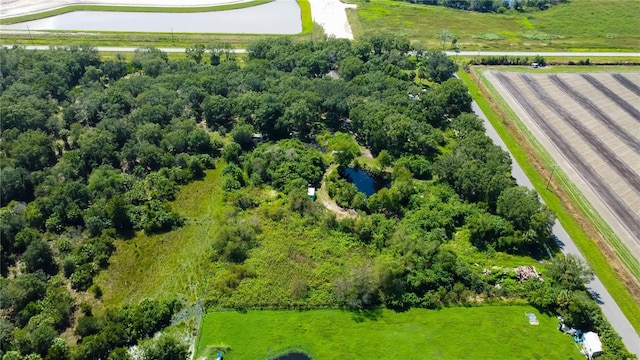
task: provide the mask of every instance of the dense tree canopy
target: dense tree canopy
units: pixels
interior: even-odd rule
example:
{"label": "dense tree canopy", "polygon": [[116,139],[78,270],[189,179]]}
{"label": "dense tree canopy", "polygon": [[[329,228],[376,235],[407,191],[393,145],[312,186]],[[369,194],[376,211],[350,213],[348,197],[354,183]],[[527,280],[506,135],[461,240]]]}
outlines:
{"label": "dense tree canopy", "polygon": [[[589,301],[582,285],[590,276],[582,264],[569,258],[549,264],[551,282],[518,284],[508,270],[489,276],[467,260],[475,257],[451,244],[462,240],[467,251],[489,258],[494,251],[523,254],[550,243],[552,215],[534,192],[517,186],[511,175],[511,158],[485,135],[482,123],[471,111],[471,97],[461,81],[450,77],[457,66],[437,50],[417,57],[407,55],[412,48],[406,37],[376,34],[355,42],[336,39],[293,43],[290,38],[262,38],[247,46],[248,55],[239,65],[226,44],[192,45],[186,59],[172,60],[159,49],[138,49],[128,63],[121,57],[103,62],[96,50],[87,46],[39,51],[0,48],[0,116],[3,120],[0,147],[0,270],[0,343],[3,356],[31,355],[51,359],[128,359],[127,348],[166,326],[179,305],[173,301],[146,300],[139,304],[107,309],[102,316],[93,316],[90,307],[82,304],[83,317],[74,318],[77,304],[66,287],[99,301],[103,291],[92,279],[109,264],[117,239],[126,240],[137,232],[159,233],[193,221],[175,213],[171,204],[183,185],[205,176],[205,170],[218,165],[225,217],[210,238],[211,285],[203,295],[208,305],[219,307],[336,307],[436,307],[507,297],[525,299],[542,309],[560,312],[577,325],[610,330]],[[298,225],[323,240],[312,246],[324,249],[321,257],[307,257],[302,249],[286,249],[270,262],[259,258],[266,231]],[[332,161],[340,170],[364,160],[363,169],[388,184],[367,198],[337,170],[324,176]],[[186,358],[188,349],[170,337],[144,343],[144,359]],[[314,266],[314,278],[304,279],[298,273],[271,284],[259,268],[294,259],[292,266]],[[320,187],[324,180],[328,196],[344,207],[341,218],[307,196],[307,186]],[[326,245],[336,240],[359,260],[338,266],[330,262],[335,250]],[[77,345],[67,346],[57,335],[74,325]],[[277,236],[284,248],[293,234],[284,231]],[[360,160],[360,144],[373,154]]]}

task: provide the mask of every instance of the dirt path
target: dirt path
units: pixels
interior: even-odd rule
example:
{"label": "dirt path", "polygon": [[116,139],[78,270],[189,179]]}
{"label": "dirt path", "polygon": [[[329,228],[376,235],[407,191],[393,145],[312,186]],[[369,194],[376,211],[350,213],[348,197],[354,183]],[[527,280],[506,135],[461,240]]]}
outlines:
{"label": "dirt path", "polygon": [[354,219],[358,217],[358,215],[356,211],[352,209],[345,209],[340,207],[328,194],[326,187],[326,178],[329,174],[337,169],[337,165],[334,164],[327,168],[323,177],[321,186],[317,193],[317,199],[329,210],[336,214],[336,218],[339,220],[346,218],[350,218]]}

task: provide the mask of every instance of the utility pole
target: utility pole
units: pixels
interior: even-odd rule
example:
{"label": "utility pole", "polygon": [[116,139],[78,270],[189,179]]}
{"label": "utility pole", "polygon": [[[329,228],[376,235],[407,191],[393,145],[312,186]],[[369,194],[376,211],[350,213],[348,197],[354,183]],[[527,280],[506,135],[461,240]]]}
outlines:
{"label": "utility pole", "polygon": [[446,45],[448,37],[448,30],[444,28],[442,38],[442,47],[444,51],[446,49]]}
{"label": "utility pole", "polygon": [[555,171],[558,166],[555,164],[554,163],[551,167],[552,169],[548,179],[546,185],[545,189],[547,190],[549,189],[549,185]]}
{"label": "utility pole", "polygon": [[27,24],[27,28],[31,41],[33,47],[34,45],[34,41],[31,33],[30,30],[29,26]]}

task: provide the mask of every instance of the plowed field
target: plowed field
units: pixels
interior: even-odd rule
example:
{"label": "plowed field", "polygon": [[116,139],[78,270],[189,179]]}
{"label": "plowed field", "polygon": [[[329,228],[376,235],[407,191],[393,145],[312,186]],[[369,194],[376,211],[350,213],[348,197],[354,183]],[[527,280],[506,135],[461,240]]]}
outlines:
{"label": "plowed field", "polygon": [[540,74],[487,71],[485,75],[530,131],[552,156],[557,164],[582,192],[600,215],[610,226],[635,257],[640,260],[640,73]]}

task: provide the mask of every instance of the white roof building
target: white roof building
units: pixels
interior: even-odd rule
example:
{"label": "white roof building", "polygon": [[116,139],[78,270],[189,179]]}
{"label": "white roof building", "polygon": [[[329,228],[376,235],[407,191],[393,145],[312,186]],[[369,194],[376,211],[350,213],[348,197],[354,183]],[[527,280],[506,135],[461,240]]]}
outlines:
{"label": "white roof building", "polygon": [[603,352],[602,348],[602,344],[597,333],[592,332],[588,332],[583,335],[583,343],[584,349],[589,360],[594,358],[593,357],[598,355]]}

